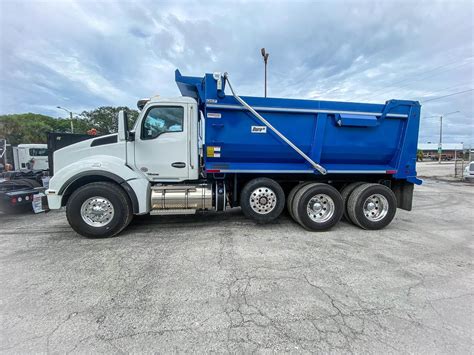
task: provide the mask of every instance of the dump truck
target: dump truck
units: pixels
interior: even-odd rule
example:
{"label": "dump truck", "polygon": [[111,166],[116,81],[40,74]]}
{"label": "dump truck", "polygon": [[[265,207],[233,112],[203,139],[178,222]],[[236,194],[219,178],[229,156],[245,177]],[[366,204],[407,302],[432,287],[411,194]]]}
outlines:
{"label": "dump truck", "polygon": [[377,230],[389,225],[398,209],[411,210],[414,185],[422,183],[416,176],[416,158],[421,105],[416,101],[390,100],[382,104],[239,96],[232,86],[228,74],[212,73],[199,77],[184,76],[176,69],[175,79],[182,96],[175,98],[154,98],[137,101],[141,112],[134,126],[129,128],[125,111],[118,114],[118,133],[91,139],[65,147],[54,153],[54,173],[47,191],[49,208],[58,209],[66,205],[66,216],[72,228],[85,237],[108,237],[120,233],[131,221],[134,215],[151,214],[162,215],[195,213],[199,211],[224,211],[229,208],[240,207],[244,215],[260,223],[272,222],[280,216],[285,208],[295,221],[308,231],[325,231],[336,225],[344,217],[358,227],[369,230]]}

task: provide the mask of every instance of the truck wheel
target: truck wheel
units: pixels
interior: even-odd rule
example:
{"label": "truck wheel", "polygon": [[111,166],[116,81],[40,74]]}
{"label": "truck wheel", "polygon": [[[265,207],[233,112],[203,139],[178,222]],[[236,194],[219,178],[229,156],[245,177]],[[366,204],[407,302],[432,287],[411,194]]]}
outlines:
{"label": "truck wheel", "polygon": [[305,229],[313,231],[320,231],[329,229],[339,222],[342,216],[344,207],[342,198],[338,190],[328,184],[322,183],[315,183],[304,186],[296,194],[293,203],[293,213],[298,221]]}
{"label": "truck wheel", "polygon": [[397,204],[396,198],[392,190],[386,186],[379,184],[363,184],[355,189],[349,197],[347,207],[349,217],[352,222],[364,229],[375,230],[382,229],[390,223],[394,217],[396,212]]}
{"label": "truck wheel", "polygon": [[349,197],[354,190],[358,187],[364,184],[364,182],[356,182],[345,185],[341,191],[341,196],[343,200],[344,204],[344,211],[343,216],[347,221],[351,221],[348,214],[347,209],[347,205]]}
{"label": "truck wheel", "polygon": [[287,209],[289,213],[293,220],[297,221],[296,218],[293,213],[293,201],[296,194],[302,187],[311,183],[312,182],[304,182],[297,184],[290,192],[288,195],[287,202]]}
{"label": "truck wheel", "polygon": [[255,220],[260,223],[266,223],[275,220],[283,211],[285,204],[285,195],[283,190],[277,182],[268,178],[256,178],[247,183],[242,190],[240,204],[244,215]]}
{"label": "truck wheel", "polygon": [[71,226],[77,233],[86,237],[96,238],[103,237],[110,237],[115,235],[122,231],[130,222],[133,214],[130,201],[125,191],[116,184],[107,182],[94,182],[81,187],[74,191],[68,201],[66,214],[68,221]]}

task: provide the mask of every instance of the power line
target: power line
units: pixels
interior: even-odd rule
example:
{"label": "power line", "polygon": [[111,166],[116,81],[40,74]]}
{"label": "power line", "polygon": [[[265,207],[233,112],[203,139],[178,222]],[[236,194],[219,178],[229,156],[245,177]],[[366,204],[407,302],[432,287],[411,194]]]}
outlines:
{"label": "power line", "polygon": [[467,90],[450,94],[435,98],[422,101],[419,102],[423,103],[440,99],[447,97],[448,97],[452,96],[469,92],[474,91],[474,89],[471,89]]}
{"label": "power line", "polygon": [[418,97],[414,97],[417,98],[422,99],[427,97],[432,94],[441,92],[447,90],[459,87],[460,86],[464,86],[472,83],[471,82],[471,81],[468,82],[460,84],[458,84],[448,87],[442,88],[444,89],[439,89],[434,91],[430,91],[428,94],[428,95]]}
{"label": "power line", "polygon": [[384,88],[383,90],[382,88],[382,93],[379,93],[379,95],[386,95],[391,92],[404,88],[405,88],[411,85],[411,83],[422,80],[425,80],[433,77],[437,75],[453,69],[456,69],[468,63],[462,63],[462,64],[448,68],[444,70],[438,71],[438,72],[431,75],[424,76],[413,79],[403,81],[407,84],[401,86],[397,86],[395,87],[392,85],[388,87],[393,87],[391,88],[384,92],[383,93]]}
{"label": "power line", "polygon": [[[461,63],[460,64],[450,68],[448,68],[432,75],[424,76],[422,75],[450,66],[454,64],[459,63],[459,60],[443,65],[437,67],[424,72],[419,73],[416,78],[410,78],[399,81],[391,84],[381,89],[373,91],[370,95],[372,95],[386,91],[385,94],[394,90],[406,87],[407,85],[395,87],[397,84],[404,83],[410,83],[412,82],[430,78],[439,74],[459,67],[470,63],[469,62]],[[368,96],[363,94],[362,98],[354,98],[357,100],[363,99]],[[471,57],[465,59],[471,59]],[[390,89],[387,90],[387,88],[392,88]]]}

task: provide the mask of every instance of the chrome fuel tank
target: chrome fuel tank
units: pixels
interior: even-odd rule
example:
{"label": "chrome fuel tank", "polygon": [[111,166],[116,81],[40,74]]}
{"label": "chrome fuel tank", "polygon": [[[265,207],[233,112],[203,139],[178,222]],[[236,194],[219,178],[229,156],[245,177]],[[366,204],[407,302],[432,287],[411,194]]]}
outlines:
{"label": "chrome fuel tank", "polygon": [[192,213],[197,210],[208,210],[213,209],[213,197],[212,184],[202,184],[198,185],[159,185],[152,187],[151,196],[151,206],[152,212],[164,211],[174,212],[179,211],[187,211]]}

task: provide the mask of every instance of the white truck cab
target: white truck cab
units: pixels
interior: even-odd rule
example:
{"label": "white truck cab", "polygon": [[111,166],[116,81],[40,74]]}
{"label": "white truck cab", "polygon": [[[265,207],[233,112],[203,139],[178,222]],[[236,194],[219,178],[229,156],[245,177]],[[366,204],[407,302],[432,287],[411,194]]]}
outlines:
{"label": "white truck cab", "polygon": [[133,166],[135,170],[140,172],[149,180],[155,182],[166,182],[190,180],[196,180],[199,174],[198,153],[198,136],[197,131],[198,113],[196,100],[188,97],[181,97],[172,99],[152,99],[144,106],[132,132],[135,140],[127,142],[127,164]]}
{"label": "white truck cab", "polygon": [[[210,200],[212,196],[211,187],[199,183],[200,173],[199,163],[201,135],[198,131],[198,112],[196,100],[187,96],[170,99],[152,98],[144,106],[133,128],[129,131],[127,126],[128,122],[125,112],[119,114],[119,132],[76,143],[54,152],[54,174],[50,181],[47,192],[49,207],[56,210],[67,204],[71,214],[68,218],[73,228],[80,233],[89,236],[105,236],[119,233],[133,214],[146,214],[153,210],[175,210],[185,203],[188,214],[194,205],[189,204],[190,197],[197,195],[196,209],[203,206],[213,207]],[[108,195],[86,200],[86,205],[77,206],[72,202],[85,184],[99,195]],[[112,201],[118,196],[127,201],[131,211],[119,211]],[[183,188],[184,181],[194,182]],[[171,195],[176,200],[171,204]],[[173,183],[181,184],[176,187]],[[79,213],[74,212],[77,207]],[[118,219],[115,223],[109,222]]]}
{"label": "white truck cab", "polygon": [[23,171],[38,170],[48,170],[48,153],[46,144],[19,144],[17,147],[13,147],[13,154],[15,170]]}

